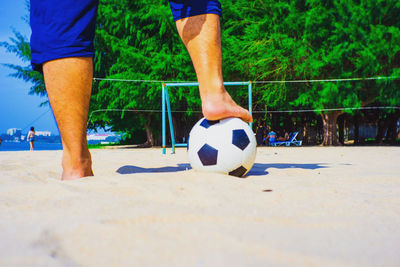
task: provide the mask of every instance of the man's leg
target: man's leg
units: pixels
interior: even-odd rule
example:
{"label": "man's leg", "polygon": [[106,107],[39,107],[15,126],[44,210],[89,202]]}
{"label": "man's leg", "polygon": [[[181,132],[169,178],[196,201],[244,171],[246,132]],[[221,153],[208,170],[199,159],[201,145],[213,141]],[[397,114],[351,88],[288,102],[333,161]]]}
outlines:
{"label": "man's leg", "polygon": [[222,69],[222,59],[219,16],[215,14],[204,14],[181,19],[176,21],[177,28],[180,36],[186,47],[190,55],[198,78],[200,94],[202,102],[202,110],[205,117],[210,120],[216,120],[231,117],[238,117],[247,122],[252,121],[252,117],[247,110],[237,105],[226,90],[223,84]]}
{"label": "man's leg", "polygon": [[91,165],[91,156],[88,149],[86,136],[88,111],[92,85],[93,68],[92,58],[86,57],[73,57],[71,58],[65,58],[49,61],[43,64],[43,70],[46,88],[51,106],[55,116],[61,136],[63,148],[63,158],[62,163],[63,169],[62,180],[70,180],[80,178],[86,176],[93,176]]}

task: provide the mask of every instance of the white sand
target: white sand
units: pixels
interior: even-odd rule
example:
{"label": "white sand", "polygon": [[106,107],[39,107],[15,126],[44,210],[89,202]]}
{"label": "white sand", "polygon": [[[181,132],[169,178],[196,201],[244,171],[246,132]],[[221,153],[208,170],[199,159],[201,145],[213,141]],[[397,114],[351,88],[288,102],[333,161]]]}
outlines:
{"label": "white sand", "polygon": [[334,148],[314,147],[288,148],[260,148],[258,152],[255,165],[246,179],[189,170],[185,149],[179,149],[176,155],[162,155],[160,149],[128,149],[92,150],[95,177],[68,182],[60,182],[62,151],[0,152],[0,266],[400,266],[400,147],[342,147]]}

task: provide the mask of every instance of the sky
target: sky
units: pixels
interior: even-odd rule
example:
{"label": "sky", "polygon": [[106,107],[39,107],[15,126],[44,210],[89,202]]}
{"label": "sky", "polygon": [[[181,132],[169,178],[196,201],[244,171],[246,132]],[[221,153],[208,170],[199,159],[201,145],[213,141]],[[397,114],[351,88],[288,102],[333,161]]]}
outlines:
{"label": "sky", "polygon": [[[53,134],[58,135],[58,130],[53,116],[51,111],[49,111],[49,106],[39,107],[41,103],[48,99],[35,95],[28,95],[31,84],[9,76],[12,70],[1,64],[8,63],[27,66],[31,63],[27,62],[23,62],[13,54],[7,52],[4,47],[0,47],[0,134],[5,132],[10,128],[21,128],[23,133],[27,132],[31,126],[34,126],[36,131],[51,131]],[[24,21],[23,17],[28,15],[28,11],[25,5],[25,0],[0,0],[0,42],[8,41],[14,36],[13,29],[25,36],[29,40],[31,32],[28,23]]]}

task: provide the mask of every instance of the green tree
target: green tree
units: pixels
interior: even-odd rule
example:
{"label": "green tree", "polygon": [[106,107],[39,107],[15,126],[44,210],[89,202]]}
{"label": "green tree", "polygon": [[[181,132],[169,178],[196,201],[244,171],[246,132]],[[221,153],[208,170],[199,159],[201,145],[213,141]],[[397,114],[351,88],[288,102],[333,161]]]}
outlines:
{"label": "green tree", "polygon": [[47,96],[44,84],[43,76],[41,73],[33,71],[31,67],[30,62],[31,55],[29,42],[27,38],[18,32],[14,30],[14,37],[11,37],[8,42],[0,42],[0,46],[5,47],[8,52],[14,54],[26,64],[22,66],[14,64],[2,64],[15,71],[9,75],[16,78],[21,79],[32,84],[32,85],[29,91],[30,96],[35,94],[46,98],[46,100],[40,105],[44,105],[48,104]]}
{"label": "green tree", "polygon": [[[400,50],[398,39],[400,22],[397,18],[400,11],[398,1],[319,1],[313,0],[279,1],[223,1],[226,15],[224,35],[226,67],[227,78],[240,79],[244,77],[255,80],[278,80],[323,79],[398,75]],[[347,82],[333,83],[310,83],[294,84],[282,83],[257,86],[254,91],[255,98],[259,102],[254,104],[260,108],[264,106],[274,109],[286,109],[294,106],[299,108],[328,109],[343,107],[361,107],[382,100],[381,103],[398,104],[398,84],[392,81],[381,83],[372,81],[351,83]],[[337,118],[343,111],[332,111],[330,112],[318,112],[322,118],[324,130],[323,145],[338,145],[336,124]],[[385,101],[381,98],[385,94]]]}
{"label": "green tree", "polygon": [[[15,64],[2,64],[16,72],[10,74],[10,76],[16,78],[21,79],[32,84],[28,94],[32,95],[36,94],[47,99],[40,105],[48,105],[47,95],[44,84],[43,75],[40,73],[33,71],[30,64],[31,55],[30,44],[28,38],[20,33],[13,29],[14,36],[10,38],[8,42],[6,41],[0,42],[0,46],[4,47],[8,52],[13,54],[17,56],[25,65],[20,66]],[[25,3],[27,14],[21,18],[24,21],[29,25],[29,15],[30,4],[29,0],[26,0]]]}
{"label": "green tree", "polygon": [[[113,79],[172,80],[196,80],[189,56],[180,40],[168,6],[164,1],[150,1],[146,0],[134,1],[106,0],[100,2],[97,25],[96,42],[95,76]],[[136,83],[101,81],[95,84],[92,99],[91,110],[98,109],[123,109],[146,110],[161,110],[161,83]],[[160,127],[159,113],[152,113],[138,112],[127,114],[98,113],[94,118],[92,126],[104,126],[105,122],[117,131],[133,132],[145,128],[147,135],[147,144],[154,145],[154,134]],[[186,88],[176,88],[170,95],[173,109],[185,109],[193,105],[199,106],[198,93]]]}

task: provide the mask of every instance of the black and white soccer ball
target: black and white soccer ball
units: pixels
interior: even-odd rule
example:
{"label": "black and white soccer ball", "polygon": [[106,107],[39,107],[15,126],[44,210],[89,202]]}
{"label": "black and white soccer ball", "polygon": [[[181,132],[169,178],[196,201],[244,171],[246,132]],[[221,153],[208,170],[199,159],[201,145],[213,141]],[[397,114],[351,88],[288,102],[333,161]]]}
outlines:
{"label": "black and white soccer ball", "polygon": [[254,163],[256,155],[256,140],[253,132],[247,123],[238,118],[229,118],[216,121],[211,121],[204,118],[197,122],[190,132],[188,144],[188,151],[189,161],[193,169],[201,171],[206,171],[223,173],[239,177],[243,176],[250,170]]}

